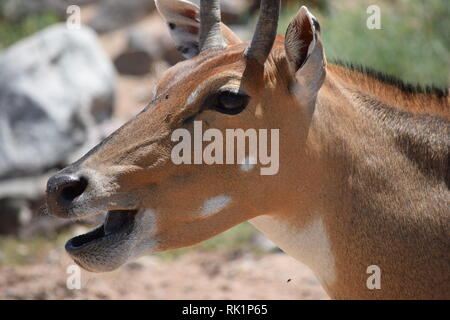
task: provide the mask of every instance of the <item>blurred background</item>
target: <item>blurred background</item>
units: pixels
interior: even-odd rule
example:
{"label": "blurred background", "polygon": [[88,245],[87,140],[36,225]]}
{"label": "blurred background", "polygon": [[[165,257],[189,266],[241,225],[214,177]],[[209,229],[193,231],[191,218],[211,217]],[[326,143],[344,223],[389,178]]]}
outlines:
{"label": "blurred background", "polygon": [[[245,223],[196,246],[141,258],[111,273],[103,274],[82,273],[82,290],[70,290],[66,288],[67,267],[73,263],[65,254],[63,247],[68,238],[92,228],[98,221],[65,221],[46,216],[42,209],[46,180],[53,173],[75,160],[142,109],[149,101],[154,83],[167,68],[181,60],[152,0],[0,0],[0,299],[109,299],[113,298],[162,299],[328,299],[309,269],[284,254],[250,225]],[[450,64],[450,2],[446,0],[392,0],[376,1],[354,0],[326,0],[294,1],[284,0],[278,33],[283,33],[301,4],[306,4],[320,21],[325,51],[329,61],[340,60],[366,65],[410,82],[448,87]],[[259,0],[221,0],[223,20],[244,40],[250,40],[256,22]],[[366,26],[367,6],[377,4],[381,11],[381,29],[369,30]],[[79,5],[82,29],[72,30],[64,23],[77,9],[66,10],[72,5]]]}

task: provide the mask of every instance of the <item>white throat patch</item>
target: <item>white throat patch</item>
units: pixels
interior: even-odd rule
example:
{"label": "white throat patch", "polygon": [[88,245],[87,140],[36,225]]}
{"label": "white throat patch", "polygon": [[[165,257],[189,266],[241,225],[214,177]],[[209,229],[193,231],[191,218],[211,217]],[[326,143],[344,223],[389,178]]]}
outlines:
{"label": "white throat patch", "polygon": [[331,248],[331,244],[322,218],[315,219],[299,231],[292,223],[287,220],[275,219],[270,216],[264,215],[249,220],[256,228],[262,232],[288,254],[294,258],[310,267],[322,283],[330,284],[335,281],[335,260]]}

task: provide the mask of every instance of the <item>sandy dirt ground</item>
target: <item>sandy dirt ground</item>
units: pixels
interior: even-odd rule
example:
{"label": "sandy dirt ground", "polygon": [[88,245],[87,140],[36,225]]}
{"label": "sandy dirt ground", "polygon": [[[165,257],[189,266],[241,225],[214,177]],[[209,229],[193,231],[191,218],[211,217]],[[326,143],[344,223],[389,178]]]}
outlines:
{"label": "sandy dirt ground", "polygon": [[309,269],[283,253],[275,253],[258,255],[241,253],[231,251],[227,252],[193,251],[169,261],[153,256],[145,256],[110,273],[97,274],[81,271],[81,289],[67,289],[67,283],[72,284],[73,269],[68,268],[72,263],[63,250],[52,250],[42,262],[24,266],[4,267],[0,270],[0,299],[329,299]]}

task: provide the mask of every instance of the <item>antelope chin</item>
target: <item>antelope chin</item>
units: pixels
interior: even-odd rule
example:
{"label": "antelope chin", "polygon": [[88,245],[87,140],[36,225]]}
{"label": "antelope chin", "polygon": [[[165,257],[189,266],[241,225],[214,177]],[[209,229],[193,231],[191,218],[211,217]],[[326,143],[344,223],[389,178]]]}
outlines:
{"label": "antelope chin", "polygon": [[136,225],[136,216],[139,210],[114,210],[108,212],[104,223],[93,230],[84,234],[75,237],[67,241],[65,248],[68,253],[78,265],[90,271],[98,272],[109,271],[113,270],[125,263],[129,256],[130,249],[134,246],[135,239],[132,235]]}
{"label": "antelope chin", "polygon": [[137,210],[116,210],[108,212],[104,223],[93,230],[89,232],[75,237],[68,240],[65,246],[67,251],[72,252],[86,247],[93,244],[104,240],[104,239],[126,233],[131,230],[132,230],[137,212]]}

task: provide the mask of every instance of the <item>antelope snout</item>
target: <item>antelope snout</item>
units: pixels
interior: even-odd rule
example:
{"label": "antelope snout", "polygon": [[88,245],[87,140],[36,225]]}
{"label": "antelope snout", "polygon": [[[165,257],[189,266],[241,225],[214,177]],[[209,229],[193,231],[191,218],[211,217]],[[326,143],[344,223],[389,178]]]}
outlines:
{"label": "antelope snout", "polygon": [[50,178],[47,183],[47,206],[51,215],[62,217],[67,217],[67,212],[75,200],[84,193],[88,185],[88,180],[84,177],[79,176],[75,174],[59,173]]}

